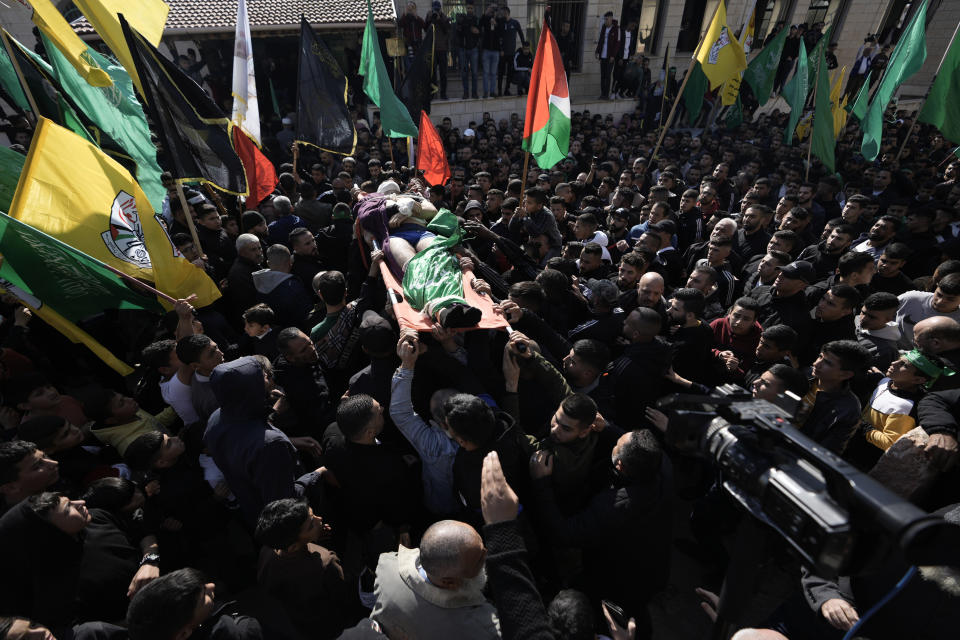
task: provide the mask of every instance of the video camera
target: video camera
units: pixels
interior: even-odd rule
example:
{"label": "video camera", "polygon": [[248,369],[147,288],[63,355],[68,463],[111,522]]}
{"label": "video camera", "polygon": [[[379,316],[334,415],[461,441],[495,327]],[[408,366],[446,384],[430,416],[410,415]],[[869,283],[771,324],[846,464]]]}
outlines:
{"label": "video camera", "polygon": [[809,438],[791,424],[801,399],[790,393],[779,396],[777,403],[755,399],[744,388],[724,384],[709,395],[672,394],[658,404],[669,415],[666,443],[681,454],[701,456],[716,462],[723,490],[747,512],[776,531],[817,575],[856,575],[878,567],[897,549],[910,565],[960,565],[960,528],[913,505]]}

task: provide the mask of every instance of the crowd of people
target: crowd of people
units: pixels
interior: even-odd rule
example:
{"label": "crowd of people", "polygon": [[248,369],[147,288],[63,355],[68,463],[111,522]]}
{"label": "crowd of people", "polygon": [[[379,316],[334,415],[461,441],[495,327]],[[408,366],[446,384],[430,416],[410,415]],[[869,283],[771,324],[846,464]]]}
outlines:
{"label": "crowd of people", "polygon": [[[837,145],[837,175],[805,164],[802,149],[782,144],[783,113],[748,118],[735,131],[669,132],[654,156],[655,136],[640,107],[620,116],[573,113],[569,156],[551,170],[522,172],[521,119],[494,121],[486,114],[461,134],[447,118],[437,124],[453,168],[448,184],[426,185],[379,133],[378,121],[357,120],[358,148],[351,158],[302,150],[297,167],[287,162],[290,125],[264,135],[280,173],[276,192],[257,205],[188,188],[184,210],[171,177],[163,214],[175,247],[222,288],[223,298],[200,309],[184,298],[162,319],[144,311],[106,310],[82,327],[137,370],[126,379],[49,327],[9,294],[2,299],[0,386],[0,638],[173,640],[187,638],[595,638],[665,637],[648,612],[672,583],[671,560],[683,551],[702,568],[708,603],[727,569],[729,541],[742,515],[723,494],[711,463],[692,460],[664,444],[671,420],[657,403],[672,393],[707,393],[721,384],[741,385],[759,399],[798,398],[795,424],[805,435],[864,471],[875,471],[900,450],[912,473],[882,476],[892,490],[960,526],[957,461],[960,402],[960,164],[939,132],[904,115],[888,127],[876,164],[856,154],[857,126],[852,119]],[[400,327],[381,274],[384,255],[355,228],[361,200],[401,195],[455,213],[465,236],[455,251],[512,330]],[[896,562],[872,576],[815,576],[789,557],[784,548],[769,550],[790,576],[793,593],[754,621],[768,638],[841,638],[900,578]],[[861,630],[867,638],[943,638],[955,633],[959,613],[956,568],[928,567]],[[484,93],[498,90],[493,57],[484,46]],[[24,125],[12,137],[24,151],[33,133]]]}

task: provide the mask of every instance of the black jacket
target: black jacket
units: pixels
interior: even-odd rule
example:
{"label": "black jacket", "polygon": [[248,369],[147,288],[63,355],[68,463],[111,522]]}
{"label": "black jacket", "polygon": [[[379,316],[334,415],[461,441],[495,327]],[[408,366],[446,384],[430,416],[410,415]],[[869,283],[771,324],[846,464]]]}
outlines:
{"label": "black jacket", "polygon": [[583,510],[566,518],[562,515],[549,477],[533,480],[533,487],[537,499],[535,511],[542,535],[561,546],[580,547],[583,551],[584,577],[592,594],[615,602],[632,612],[640,610],[650,598],[666,586],[669,577],[672,529],[672,467],[664,454],[661,469],[654,477],[641,481],[629,481],[619,476],[604,490],[596,494]]}
{"label": "black jacket", "polygon": [[779,324],[785,324],[793,328],[803,341],[809,333],[811,321],[809,308],[807,306],[804,291],[800,291],[792,296],[786,297],[774,297],[770,286],[762,286],[754,289],[751,294],[761,307],[758,320],[764,328]]}
{"label": "black jacket", "polygon": [[713,381],[713,372],[710,367],[712,356],[711,350],[714,345],[714,334],[709,324],[704,321],[693,327],[680,327],[669,337],[674,349],[673,367],[675,372],[683,378],[703,384],[710,385]]}
{"label": "black jacket", "polygon": [[239,613],[235,602],[226,602],[218,605],[209,618],[196,628],[190,637],[199,640],[263,640],[264,636],[259,622],[253,618]]}
{"label": "black jacket", "polygon": [[595,315],[593,319],[587,321],[571,329],[568,334],[568,341],[573,342],[583,339],[595,339],[611,346],[621,334],[625,316],[624,312],[616,311],[614,312]]}
{"label": "black jacket", "polygon": [[764,255],[771,235],[762,229],[748,235],[744,229],[739,229],[735,238],[735,242],[734,251],[747,261],[757,255]]}
{"label": "black jacket", "polygon": [[646,407],[651,405],[663,395],[666,384],[664,377],[671,365],[673,358],[673,347],[661,337],[655,337],[651,342],[632,344],[626,348],[623,354],[611,363],[607,370],[601,377],[599,394],[601,398],[600,409],[603,416],[625,429],[635,429],[647,425],[644,415]]}
{"label": "black jacket", "polygon": [[503,640],[554,640],[555,636],[545,607],[536,585],[536,581],[526,561],[526,551],[519,526],[516,519],[483,526],[483,536],[487,551],[486,566],[489,583],[497,610]]}
{"label": "black jacket", "polygon": [[939,391],[928,394],[921,399],[918,406],[919,423],[929,435],[938,434],[946,434],[958,437],[960,430],[960,388],[946,391]]}
{"label": "black jacket", "polygon": [[480,492],[482,463],[485,456],[492,451],[497,451],[507,481],[524,503],[528,496],[529,476],[528,467],[529,459],[533,452],[533,444],[518,423],[507,412],[497,411],[494,431],[487,443],[472,451],[468,451],[462,447],[458,450],[454,460],[453,468],[454,488],[463,504],[476,515],[480,514]]}
{"label": "black jacket", "polygon": [[815,319],[815,309],[810,311],[809,315],[811,319],[808,336],[798,347],[796,354],[801,365],[810,365],[818,357],[821,349],[826,343],[837,340],[856,340],[856,333],[853,315],[848,315],[832,322],[825,322]]}
{"label": "black jacket", "polygon": [[829,254],[825,252],[825,243],[820,243],[817,245],[809,246],[802,251],[797,259],[806,261],[812,264],[819,280],[825,279],[835,272],[840,258],[844,254]]}
{"label": "black jacket", "polygon": [[838,455],[842,452],[849,438],[855,431],[860,422],[861,406],[859,401],[848,387],[835,392],[820,391],[816,396],[814,405],[800,429],[804,434]]}
{"label": "black jacket", "polygon": [[418,488],[411,481],[411,476],[399,452],[385,444],[366,445],[347,441],[336,424],[331,424],[324,433],[321,443],[324,449],[324,463],[334,474],[340,486],[335,492],[344,515],[345,523],[360,536],[373,529],[378,522],[396,526],[409,522],[417,504]]}
{"label": "black jacket", "polygon": [[201,243],[202,251],[207,255],[209,263],[213,268],[215,273],[217,282],[228,275],[232,262],[237,258],[236,249],[234,244],[223,229],[211,230],[199,224],[196,228],[198,237]]}
{"label": "black jacket", "polygon": [[331,406],[329,388],[319,363],[304,365],[291,364],[281,353],[274,362],[274,378],[278,386],[282,388],[290,407],[290,411],[282,416],[277,424],[290,436],[319,436],[334,417],[335,408]]}
{"label": "black jacket", "polygon": [[238,257],[231,266],[227,278],[227,286],[226,295],[231,311],[231,317],[237,318],[247,309],[257,304],[257,291],[254,285],[252,274],[261,268],[259,264],[255,264],[242,257]]}

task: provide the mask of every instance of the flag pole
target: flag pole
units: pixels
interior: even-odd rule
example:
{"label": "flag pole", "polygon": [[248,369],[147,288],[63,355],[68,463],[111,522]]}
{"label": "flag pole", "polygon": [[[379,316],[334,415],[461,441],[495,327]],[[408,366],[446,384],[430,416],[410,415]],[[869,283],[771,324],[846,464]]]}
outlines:
{"label": "flag pole", "polygon": [[806,168],[805,179],[804,177],[805,182],[809,182],[809,178],[812,155],[813,129],[813,123],[816,116],[816,98],[818,90],[819,78],[822,68],[826,64],[818,64],[817,72],[815,78],[815,83],[813,95],[813,99],[814,109],[811,115],[810,124],[810,128],[808,138],[808,148]]}
{"label": "flag pole", "polygon": [[521,179],[523,185],[524,191],[527,187],[527,179],[530,153],[528,150],[525,154]]}
{"label": "flag pole", "polygon": [[198,251],[202,252],[202,248],[190,210],[184,194],[182,183],[177,179],[176,185],[178,196],[187,224],[189,231]]}
{"label": "flag pole", "polygon": [[[695,64],[699,53],[703,45],[703,39],[701,39],[691,58],[687,72],[674,100],[666,122],[661,129],[660,135],[648,162],[647,168],[653,165],[666,132],[670,127],[676,112],[677,107]],[[718,2],[709,24],[712,24],[718,14],[721,2]]]}
{"label": "flag pole", "polygon": [[171,296],[160,291],[136,278],[125,273],[106,263],[100,262],[100,265],[134,286],[142,288],[171,304],[175,304],[177,300]]}
{"label": "flag pole", "polygon": [[30,90],[27,85],[21,69],[12,49],[12,45],[9,40],[9,33],[4,29],[0,29],[0,38],[2,38],[7,54],[10,59],[23,91],[30,105],[32,112],[34,126],[38,121],[40,114],[38,108]]}
{"label": "flag pole", "polygon": [[667,95],[669,68],[669,44],[668,43],[665,54],[664,67],[664,76],[660,115],[660,126],[663,127],[663,120]]}
{"label": "flag pole", "polygon": [[933,85],[937,78],[947,55],[956,38],[958,31],[960,31],[960,23],[958,23],[951,38],[946,47],[937,68],[920,105],[917,110],[917,114],[908,132],[895,157],[895,161],[899,160],[912,134],[913,130],[918,123],[918,118],[926,103]]}

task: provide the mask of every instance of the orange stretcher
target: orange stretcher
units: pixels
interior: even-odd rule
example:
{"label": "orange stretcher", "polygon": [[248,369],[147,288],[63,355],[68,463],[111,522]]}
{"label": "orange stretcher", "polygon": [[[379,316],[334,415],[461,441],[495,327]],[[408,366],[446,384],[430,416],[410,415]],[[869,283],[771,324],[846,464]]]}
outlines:
{"label": "orange stretcher", "polygon": [[[388,298],[398,322],[402,328],[411,328],[419,331],[430,332],[434,324],[432,320],[423,313],[412,308],[405,298],[402,285],[394,276],[386,262],[381,262],[380,267],[383,280],[387,290]],[[475,277],[472,271],[462,273],[464,298],[469,305],[481,309],[482,314],[480,322],[476,326],[454,330],[457,331],[466,331],[474,329],[503,329],[509,332],[511,328],[504,316],[494,311],[494,303],[490,296],[477,293],[472,286]]]}

